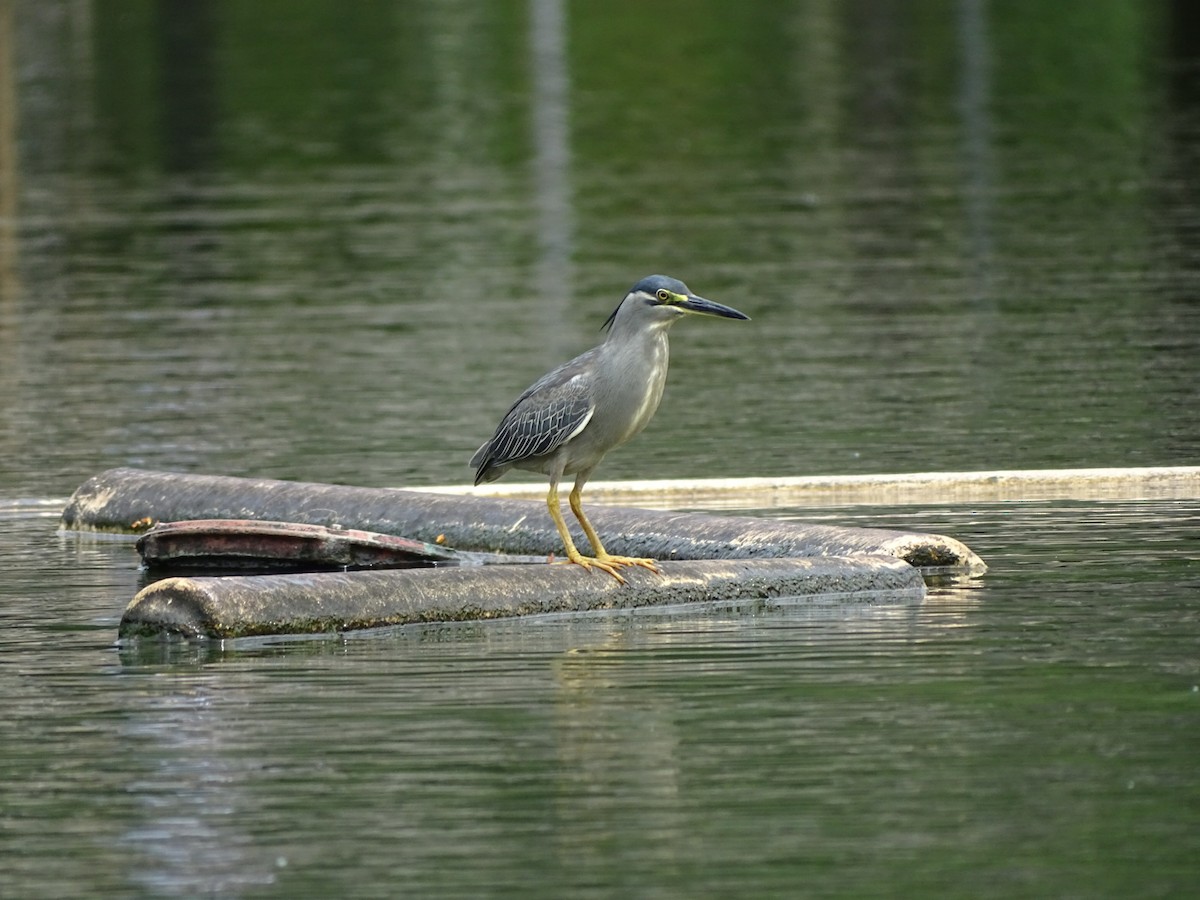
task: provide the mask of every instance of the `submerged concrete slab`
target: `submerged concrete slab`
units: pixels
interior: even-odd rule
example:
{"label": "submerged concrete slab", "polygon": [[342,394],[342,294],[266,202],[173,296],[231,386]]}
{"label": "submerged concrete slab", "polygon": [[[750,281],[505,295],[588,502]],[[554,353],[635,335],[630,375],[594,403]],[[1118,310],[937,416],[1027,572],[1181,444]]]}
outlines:
{"label": "submerged concrete slab", "polygon": [[[159,522],[198,519],[261,519],[361,529],[467,550],[546,556],[562,552],[560,540],[542,501],[493,499],[409,491],[137,470],[119,467],[95,476],[76,490],[63,513],[62,524],[66,529],[127,532]],[[924,568],[978,575],[987,569],[982,560],[961,542],[946,536],[879,529],[853,528],[751,517],[723,516],[595,505],[587,508],[610,553],[663,560],[849,556],[864,554],[885,554]]]}
{"label": "submerged concrete slab", "polygon": [[[878,505],[1059,500],[1106,501],[1194,499],[1200,497],[1200,466],[1170,466],[1029,470],[1006,470],[825,476],[764,477],[622,481],[596,481],[588,483],[587,496],[592,503],[627,504],[658,509],[688,507],[722,508],[823,507],[861,504]],[[449,485],[418,490],[486,497],[537,499],[544,495],[544,485],[506,481],[476,486]]]}
{"label": "submerged concrete slab", "polygon": [[843,598],[859,603],[919,603],[926,589],[918,571],[890,556],[866,555],[847,558],[683,561],[663,563],[661,575],[642,569],[626,570],[624,586],[602,572],[588,572],[571,565],[523,565],[228,577],[172,578],[152,584],[137,594],[126,610],[120,625],[121,637],[174,634],[189,638],[233,638],[259,635],[321,633],[429,622],[480,620],[550,613],[632,609],[696,603],[720,604],[788,597]]}

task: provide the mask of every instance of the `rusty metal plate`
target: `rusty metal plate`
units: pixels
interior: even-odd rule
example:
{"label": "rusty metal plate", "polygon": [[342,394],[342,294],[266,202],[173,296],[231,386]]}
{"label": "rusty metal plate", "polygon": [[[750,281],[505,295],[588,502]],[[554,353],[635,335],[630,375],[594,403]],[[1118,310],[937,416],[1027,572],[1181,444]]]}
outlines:
{"label": "rusty metal plate", "polygon": [[458,555],[451,549],[406,538],[366,531],[308,524],[254,520],[208,519],[158,524],[137,540],[137,548],[147,568],[280,571],[410,567],[454,564]]}

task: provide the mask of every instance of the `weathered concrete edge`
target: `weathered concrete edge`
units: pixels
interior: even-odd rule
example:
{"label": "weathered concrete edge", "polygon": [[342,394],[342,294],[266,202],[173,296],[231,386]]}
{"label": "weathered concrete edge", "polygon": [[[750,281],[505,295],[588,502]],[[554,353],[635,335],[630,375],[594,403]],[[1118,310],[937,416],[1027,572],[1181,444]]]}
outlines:
{"label": "weathered concrete edge", "polygon": [[922,600],[926,588],[918,570],[890,556],[865,555],[846,558],[675,561],[662,564],[660,576],[643,569],[629,570],[624,586],[602,573],[590,573],[573,566],[539,565],[460,568],[440,570],[421,569],[243,577],[171,578],[151,584],[136,595],[121,618],[121,638],[174,635],[190,638],[222,639],[281,634],[313,634],[433,622],[486,620],[539,614],[662,607],[696,603],[715,604],[789,597],[844,597],[858,603],[910,603]]}
{"label": "weathered concrete edge", "polygon": [[[1041,470],[1006,470],[829,476],[767,477],[589,482],[586,497],[593,503],[637,505],[652,508],[704,507],[725,509],[746,508],[947,502],[951,503],[1050,500],[1160,500],[1200,498],[1200,466],[1175,466]],[[478,486],[451,485],[410,488],[417,491],[484,497],[537,499],[545,494],[540,484],[500,482]]]}
{"label": "weathered concrete edge", "polygon": [[[62,512],[64,529],[128,532],[136,522],[231,518],[262,519],[348,527],[396,535],[460,549],[544,556],[561,551],[560,540],[541,501],[504,500],[409,491],[137,470],[121,468],[104,471],[81,485]],[[638,508],[599,506],[589,511],[610,552],[659,559],[728,559],[831,556],[878,553],[900,557],[915,566],[979,574],[987,569],[982,560],[961,542],[947,536],[879,529],[854,528],[761,518],[657,511]]]}

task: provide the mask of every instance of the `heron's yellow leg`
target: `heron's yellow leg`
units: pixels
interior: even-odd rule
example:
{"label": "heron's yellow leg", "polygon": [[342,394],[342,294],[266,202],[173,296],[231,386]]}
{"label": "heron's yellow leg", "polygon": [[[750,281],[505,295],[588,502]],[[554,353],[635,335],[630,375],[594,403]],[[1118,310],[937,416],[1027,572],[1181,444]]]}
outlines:
{"label": "heron's yellow leg", "polygon": [[567,557],[572,562],[576,562],[583,557],[577,549],[570,534],[559,505],[557,485],[551,484],[547,498],[547,504],[550,515],[563,542]]}
{"label": "heron's yellow leg", "polygon": [[569,498],[570,507],[581,525],[592,547],[594,555],[593,563],[623,581],[615,569],[624,566],[641,566],[657,573],[659,572],[654,559],[611,555],[605,550],[596,531],[583,511],[581,499],[581,487],[577,484],[570,493]]}
{"label": "heron's yellow leg", "polygon": [[584,557],[576,547],[570,534],[559,505],[557,485],[552,483],[547,498],[548,509],[563,542],[567,558],[566,562],[579,565],[589,570],[593,567],[601,569],[616,578],[619,582],[624,583],[624,579],[617,571],[617,564],[612,563],[611,558]]}

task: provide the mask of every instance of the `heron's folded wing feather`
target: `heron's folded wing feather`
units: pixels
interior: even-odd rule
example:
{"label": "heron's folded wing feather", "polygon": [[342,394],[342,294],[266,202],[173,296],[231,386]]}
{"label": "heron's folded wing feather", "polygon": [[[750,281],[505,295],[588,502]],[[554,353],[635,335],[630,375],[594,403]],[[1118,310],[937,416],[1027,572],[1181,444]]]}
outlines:
{"label": "heron's folded wing feather", "polygon": [[503,465],[552,453],[581,431],[590,419],[594,411],[590,396],[570,389],[564,385],[537,392],[522,398],[503,419],[491,443],[488,460],[492,466]]}

